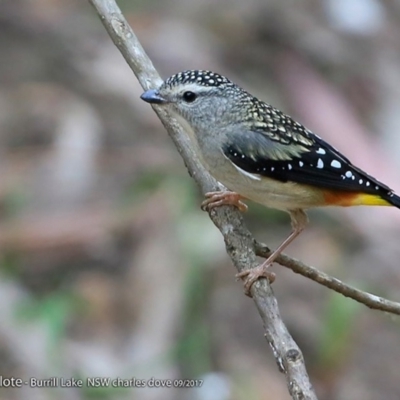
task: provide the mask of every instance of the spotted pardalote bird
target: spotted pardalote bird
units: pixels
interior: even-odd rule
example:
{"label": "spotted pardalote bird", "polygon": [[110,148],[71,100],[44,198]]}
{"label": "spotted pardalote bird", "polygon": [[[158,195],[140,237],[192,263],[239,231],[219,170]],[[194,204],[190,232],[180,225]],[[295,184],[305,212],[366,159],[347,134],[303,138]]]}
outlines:
{"label": "spotted pardalote bird", "polygon": [[323,206],[334,206],[379,205],[400,207],[400,199],[390,188],[356,167],[337,150],[302,125],[272,106],[258,99],[223,76],[210,71],[192,70],[179,73],[165,80],[159,88],[146,91],[141,97],[144,101],[164,107],[180,122],[189,135],[200,160],[209,173],[230,191],[207,193],[202,207],[207,208],[228,204],[234,205],[244,212],[247,208],[242,199],[249,199],[269,207],[287,211],[291,217],[293,231],[265,262],[257,268],[243,272],[237,275],[245,280],[245,289],[248,294],[252,284],[262,276],[273,280],[273,274],[267,269],[281,252],[301,233],[308,221],[305,209]]}

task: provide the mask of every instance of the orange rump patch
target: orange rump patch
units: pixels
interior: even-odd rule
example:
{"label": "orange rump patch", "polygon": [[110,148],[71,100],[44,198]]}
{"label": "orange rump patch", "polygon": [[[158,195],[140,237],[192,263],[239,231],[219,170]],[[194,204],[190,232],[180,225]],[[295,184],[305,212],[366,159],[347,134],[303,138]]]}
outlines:
{"label": "orange rump patch", "polygon": [[363,193],[351,192],[336,191],[324,190],[323,193],[325,201],[327,205],[342,206],[355,206],[359,205],[378,206],[390,206],[391,204],[382,198],[378,195],[368,194]]}

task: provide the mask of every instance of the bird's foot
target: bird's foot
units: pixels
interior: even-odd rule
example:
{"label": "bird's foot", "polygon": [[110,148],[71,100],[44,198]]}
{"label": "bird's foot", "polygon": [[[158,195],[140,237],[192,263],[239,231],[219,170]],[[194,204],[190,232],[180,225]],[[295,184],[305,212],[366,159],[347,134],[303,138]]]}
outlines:
{"label": "bird's foot", "polygon": [[273,264],[264,262],[257,267],[243,271],[235,275],[238,280],[240,278],[244,280],[244,284],[245,294],[250,297],[252,297],[250,291],[252,286],[256,281],[262,277],[267,279],[271,285],[275,280],[276,276],[275,273],[269,270],[269,268]]}
{"label": "bird's foot", "polygon": [[208,211],[213,208],[224,205],[232,205],[238,208],[242,212],[247,212],[248,207],[245,203],[240,200],[244,198],[236,192],[224,191],[218,191],[216,192],[209,192],[205,194],[205,199],[200,206],[203,211]]}

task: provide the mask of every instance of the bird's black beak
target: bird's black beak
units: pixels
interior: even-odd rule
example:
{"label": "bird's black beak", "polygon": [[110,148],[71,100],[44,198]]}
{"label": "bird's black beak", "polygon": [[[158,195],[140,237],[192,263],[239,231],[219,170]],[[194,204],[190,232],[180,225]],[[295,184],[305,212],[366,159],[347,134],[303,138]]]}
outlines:
{"label": "bird's black beak", "polygon": [[145,91],[141,96],[140,95],[141,99],[148,103],[153,104],[162,104],[167,102],[167,100],[162,97],[156,89],[152,89]]}

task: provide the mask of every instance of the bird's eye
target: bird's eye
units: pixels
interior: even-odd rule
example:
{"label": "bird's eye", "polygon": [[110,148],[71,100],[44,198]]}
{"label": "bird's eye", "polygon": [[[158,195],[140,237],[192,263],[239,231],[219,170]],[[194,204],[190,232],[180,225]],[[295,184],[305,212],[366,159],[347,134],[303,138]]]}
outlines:
{"label": "bird's eye", "polygon": [[183,93],[183,98],[185,102],[190,103],[194,102],[196,100],[197,96],[196,94],[190,91],[187,91]]}

